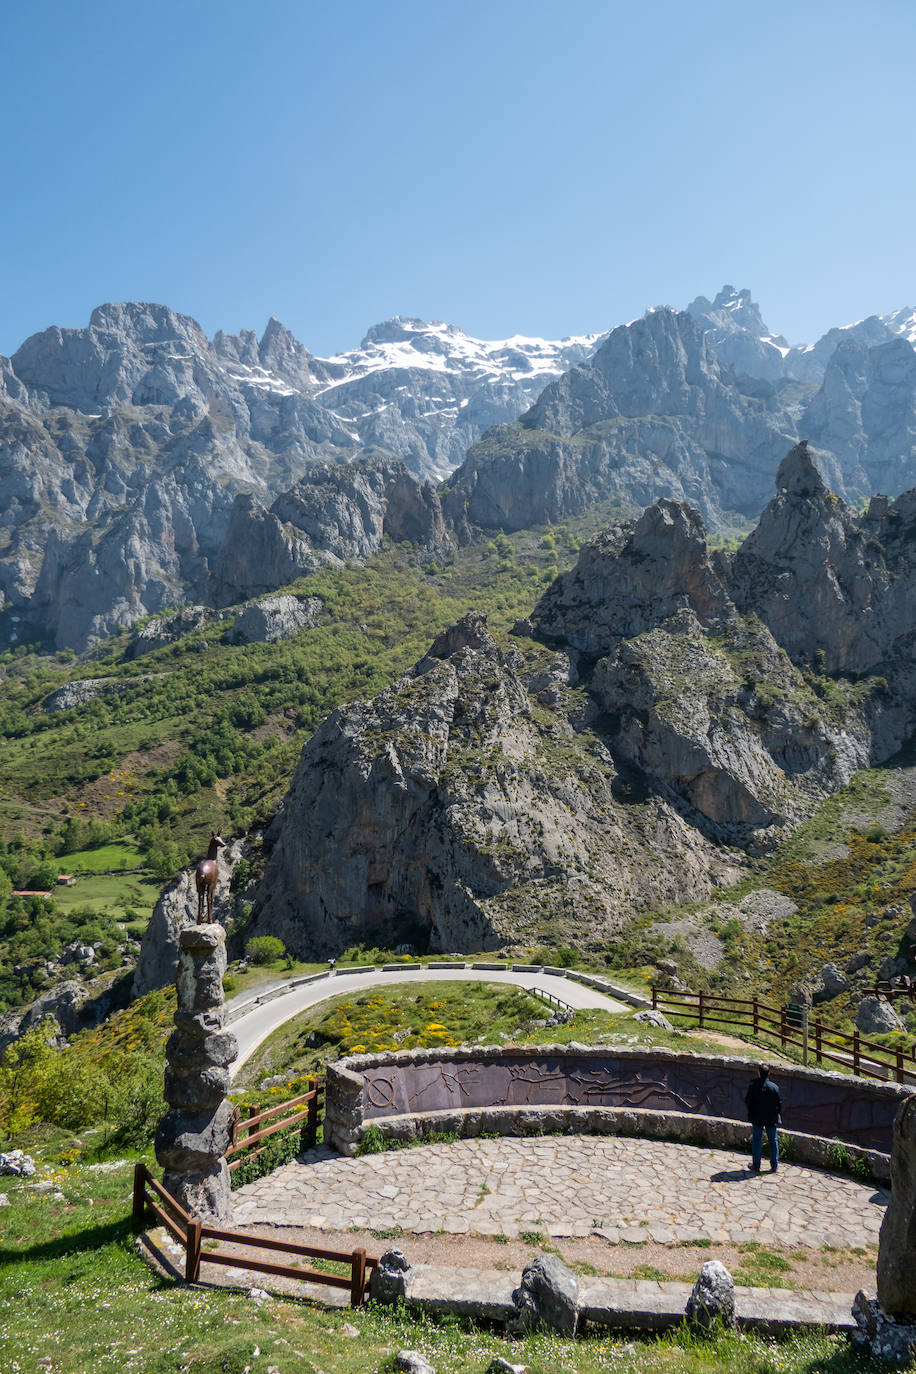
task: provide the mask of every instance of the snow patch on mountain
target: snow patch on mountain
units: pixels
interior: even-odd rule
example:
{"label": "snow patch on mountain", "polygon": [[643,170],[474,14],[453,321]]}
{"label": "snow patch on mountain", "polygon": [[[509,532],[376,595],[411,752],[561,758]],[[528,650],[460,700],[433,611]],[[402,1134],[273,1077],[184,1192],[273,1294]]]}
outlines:
{"label": "snow patch on mountain", "polygon": [[323,360],[335,373],[334,381],[316,394],[324,395],[340,386],[374,373],[387,371],[414,370],[468,374],[472,376],[511,377],[515,382],[540,377],[543,383],[561,374],[570,365],[593,350],[601,335],[597,334],[569,337],[557,341],[519,335],[496,341],[481,340],[467,334],[455,326],[437,321],[429,322],[403,317],[396,317],[371,329],[358,348]]}

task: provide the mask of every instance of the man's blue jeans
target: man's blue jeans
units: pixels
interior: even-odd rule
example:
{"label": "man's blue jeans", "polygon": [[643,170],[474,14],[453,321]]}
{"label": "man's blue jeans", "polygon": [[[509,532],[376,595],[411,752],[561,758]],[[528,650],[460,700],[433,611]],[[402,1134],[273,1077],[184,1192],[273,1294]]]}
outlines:
{"label": "man's blue jeans", "polygon": [[761,1165],[763,1132],[766,1131],[769,1148],[769,1153],[771,1168],[776,1168],[779,1160],[778,1138],[776,1125],[766,1126],[753,1124],[752,1129],[752,1163],[755,1170],[759,1170]]}

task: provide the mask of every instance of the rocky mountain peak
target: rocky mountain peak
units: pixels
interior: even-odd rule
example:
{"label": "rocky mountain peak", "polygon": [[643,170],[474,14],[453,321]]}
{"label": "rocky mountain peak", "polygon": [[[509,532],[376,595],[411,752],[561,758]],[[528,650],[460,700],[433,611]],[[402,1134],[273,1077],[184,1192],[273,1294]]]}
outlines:
{"label": "rocky mountain peak", "polygon": [[132,302],[106,303],[94,308],[90,316],[89,329],[130,338],[138,344],[167,341],[178,338],[193,339],[196,345],[206,348],[208,344],[206,336],[197,321],[162,304],[130,301]]}
{"label": "rocky mountain peak", "polygon": [[535,404],[520,421],[524,427],[568,435],[613,417],[679,413],[689,408],[689,388],[711,373],[718,374],[718,363],[708,357],[704,332],[689,315],[663,307],[651,311],[635,322],[613,330],[591,358],[575,367],[546,387]]}
{"label": "rocky mountain peak", "polygon": [[737,372],[771,380],[781,377],[785,371],[784,359],[790,348],[782,336],[773,334],[763,319],[759,306],[753,301],[749,290],[724,285],[712,302],[702,295],[688,305],[687,311],[704,329],[711,345],[721,359],[734,367]]}
{"label": "rocky mountain peak", "polygon": [[369,328],[360,344],[360,348],[365,348],[373,344],[394,343],[412,340],[416,334],[429,328],[429,323],[416,318],[396,316],[375,324]]}
{"label": "rocky mountain peak", "polygon": [[557,579],[538,603],[531,618],[537,632],[550,641],[561,640],[590,655],[607,651],[618,639],[636,636],[689,612],[695,623],[708,628],[721,628],[729,616],[731,601],[706,544],[705,531],[700,513],[683,503],[664,498],[647,509],[633,524],[614,528],[585,547],[575,568]]}
{"label": "rocky mountain peak", "polygon": [[776,477],[776,488],[798,497],[805,497],[822,501],[827,495],[827,489],[822,476],[808,448],[808,439],[803,439],[791,450],[779,466]]}
{"label": "rocky mountain peak", "polygon": [[496,645],[488,629],[487,617],[485,613],[472,611],[448,627],[437,636],[427,653],[429,657],[437,659],[447,659],[460,652],[468,649],[485,652],[495,652]]}
{"label": "rocky mountain peak", "polygon": [[761,336],[770,335],[771,331],[764,321],[758,304],[752,300],[750,289],[738,289],[726,283],[717,294],[712,304],[712,310],[727,312],[735,327],[752,331]]}
{"label": "rocky mountain peak", "polygon": [[258,348],[259,359],[261,366],[297,380],[308,379],[312,356],[293,334],[276,317],[271,316],[266,326]]}

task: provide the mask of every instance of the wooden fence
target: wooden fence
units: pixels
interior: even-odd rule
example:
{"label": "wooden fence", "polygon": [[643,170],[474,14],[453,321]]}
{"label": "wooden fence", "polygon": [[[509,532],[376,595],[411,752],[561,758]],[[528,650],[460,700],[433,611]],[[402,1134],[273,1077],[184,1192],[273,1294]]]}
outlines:
{"label": "wooden fence", "polygon": [[[147,1208],[185,1250],[185,1280],[190,1284],[198,1281],[202,1261],[311,1283],[349,1289],[351,1307],[358,1307],[364,1301],[368,1272],[379,1263],[377,1257],[370,1256],[361,1248],[348,1252],[339,1252],[211,1226],[189,1215],[154,1177],[142,1162],[135,1165],[133,1193],[133,1222],[138,1229],[143,1227]],[[350,1274],[332,1274],[235,1253],[219,1248],[220,1244],[278,1253],[292,1257],[308,1257],[350,1266]],[[203,1250],[204,1241],[217,1241],[217,1248]]]}
{"label": "wooden fence", "polygon": [[273,1136],[299,1127],[301,1134],[301,1149],[307,1149],[315,1144],[317,1136],[319,1089],[317,1079],[309,1079],[309,1090],[300,1096],[260,1111],[255,1106],[249,1107],[247,1117],[236,1117],[233,1127],[231,1142],[226,1158],[233,1160],[229,1165],[230,1173],[239,1167],[245,1158],[256,1158],[265,1147],[259,1143]]}
{"label": "wooden fence", "polygon": [[812,1050],[816,1064],[832,1063],[851,1070],[855,1075],[886,1080],[892,1077],[899,1083],[916,1081],[916,1048],[888,1047],[862,1037],[857,1030],[850,1034],[825,1025],[818,1019],[808,1019],[806,1032],[788,1008],[765,1003],[756,997],[749,999],[731,998],[704,992],[672,992],[652,985],[652,1006],[670,1016],[686,1018],[697,1023],[699,1027],[717,1024],[750,1030],[754,1036],[778,1039],[783,1049],[790,1045],[802,1051],[804,1064]]}

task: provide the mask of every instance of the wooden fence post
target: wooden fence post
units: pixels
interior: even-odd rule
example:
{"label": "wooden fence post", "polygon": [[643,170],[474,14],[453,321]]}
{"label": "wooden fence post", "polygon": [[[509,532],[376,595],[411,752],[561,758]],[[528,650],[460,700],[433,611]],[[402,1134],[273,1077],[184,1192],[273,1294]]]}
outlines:
{"label": "wooden fence post", "polygon": [[704,1026],[704,993],[701,988],[698,995],[698,1007],[699,1019],[698,1023],[701,1030]]}
{"label": "wooden fence post", "polygon": [[243,1125],[244,1129],[244,1134],[238,1143],[244,1149],[253,1133],[248,1124],[252,1117],[258,1115],[258,1110],[254,1103],[250,1103],[249,1108],[244,1116],[246,1116],[246,1120],[240,1121],[239,1125]]}
{"label": "wooden fence post", "polygon": [[903,1056],[903,1049],[897,1046],[896,1053],[896,1081],[902,1084],[904,1081]]}
{"label": "wooden fence post", "polygon": [[652,993],[652,1008],[657,1010],[658,998],[658,991],[657,986],[653,984],[651,989]]}
{"label": "wooden fence post", "polygon": [[759,1006],[758,997],[755,995],[752,1002],[753,1030],[754,1035],[757,1035],[759,1023]]}
{"label": "wooden fence post", "polygon": [[306,1130],[309,1146],[314,1148],[317,1138],[318,1092],[317,1079],[309,1078],[309,1091],[313,1094],[307,1103],[308,1111]]}
{"label": "wooden fence post", "polygon": [[853,1036],[853,1070],[854,1074],[858,1075],[860,1070],[860,1037],[858,1029],[856,1029]]}
{"label": "wooden fence post", "polygon": [[132,1218],[133,1224],[137,1229],[142,1228],[145,1218],[145,1197],[146,1167],[141,1161],[135,1164],[133,1183]]}
{"label": "wooden fence post", "polygon": [[365,1249],[357,1249],[352,1252],[351,1267],[351,1284],[350,1304],[354,1309],[362,1304],[365,1291],[366,1253]]}
{"label": "wooden fence post", "polygon": [[201,1243],[202,1221],[198,1219],[192,1219],[187,1223],[185,1240],[186,1252],[185,1277],[187,1283],[194,1283],[198,1281],[201,1259]]}
{"label": "wooden fence post", "polygon": [[786,1007],[781,1005],[780,1012],[780,1036],[782,1049],[786,1047],[787,1028]]}
{"label": "wooden fence post", "polygon": [[821,1037],[822,1035],[822,1025],[819,1019],[815,1019],[814,1026],[816,1063],[820,1065],[822,1057]]}

